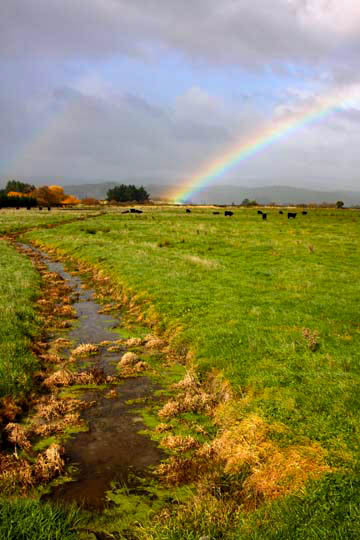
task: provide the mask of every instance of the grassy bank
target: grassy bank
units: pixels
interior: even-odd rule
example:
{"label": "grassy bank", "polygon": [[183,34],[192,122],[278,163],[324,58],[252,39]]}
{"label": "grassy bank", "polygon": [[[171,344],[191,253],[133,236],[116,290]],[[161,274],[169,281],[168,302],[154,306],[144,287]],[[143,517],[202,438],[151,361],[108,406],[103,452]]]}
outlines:
{"label": "grassy bank", "polygon": [[[188,216],[183,209],[165,210],[147,208],[142,216],[124,215],[114,212],[90,222],[64,225],[59,228],[31,232],[29,237],[100,268],[117,284],[137,293],[149,320],[158,314],[163,328],[182,328],[172,345],[180,351],[190,348],[193,352],[200,371],[204,373],[215,369],[224,373],[238,394],[237,409],[230,411],[240,431],[247,419],[257,419],[250,433],[266,432],[266,440],[259,437],[254,452],[265,442],[279,451],[282,458],[273,464],[272,473],[296,457],[297,449],[308,448],[322,456],[331,478],[335,469],[345,475],[336,484],[344,518],[352,510],[350,493],[359,492],[357,484],[349,488],[349,479],[357,468],[359,431],[360,327],[357,315],[360,288],[359,275],[359,245],[360,217],[356,211],[311,210],[308,215],[289,221],[274,210],[270,210],[267,222],[262,221],[254,210],[237,210],[231,219],[212,215],[212,209],[196,209]],[[341,538],[341,519],[334,509],[335,518],[327,519],[326,484],[323,489],[312,487],[298,499],[269,507],[267,515],[258,518],[269,520],[267,534],[252,522],[251,533],[244,528],[238,530],[238,538],[286,538],[287,533],[278,526],[277,518],[290,525],[298,509],[309,500],[318,511],[316,518],[322,525],[322,536],[316,536],[316,527],[308,538]],[[173,532],[168,531],[166,538],[180,538],[177,523]],[[189,531],[188,538],[195,538],[197,533]],[[353,529],[347,522],[349,536]],[[305,520],[313,520],[309,512]]]}
{"label": "grassy bank", "polygon": [[74,509],[67,510],[48,504],[40,504],[36,501],[20,499],[19,500],[10,502],[5,500],[0,500],[0,540],[74,540],[79,537],[74,530],[79,522],[79,512]]}
{"label": "grassy bank", "polygon": [[[32,340],[40,333],[40,322],[36,313],[34,302],[40,295],[40,277],[28,258],[18,253],[14,248],[3,241],[0,241],[0,266],[1,270],[0,289],[0,404],[4,403],[5,414],[17,409],[10,405],[16,400],[24,398],[32,389],[33,382],[32,375],[39,365],[36,357],[31,351]],[[0,540],[6,540],[44,540],[63,539],[70,540],[77,537],[74,528],[78,522],[78,511],[61,509],[47,504],[42,504],[38,501],[20,498],[11,500],[0,499]],[[3,401],[3,399],[11,398],[11,401]]]}
{"label": "grassy bank", "polygon": [[36,357],[30,351],[31,341],[39,330],[39,326],[34,307],[34,301],[40,294],[40,277],[27,258],[17,253],[14,248],[4,242],[0,242],[0,266],[1,270],[0,289],[0,399],[6,395],[17,397],[26,393],[31,388],[31,375],[37,365]]}

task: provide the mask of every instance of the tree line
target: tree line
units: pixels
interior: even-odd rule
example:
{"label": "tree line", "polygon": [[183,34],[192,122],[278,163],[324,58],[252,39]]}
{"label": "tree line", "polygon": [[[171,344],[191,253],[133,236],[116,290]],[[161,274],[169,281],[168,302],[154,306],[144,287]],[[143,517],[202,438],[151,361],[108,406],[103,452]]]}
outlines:
{"label": "tree line", "polygon": [[42,186],[37,188],[33,185],[15,180],[9,180],[4,190],[0,190],[0,207],[33,207],[38,205],[41,206],[60,206],[80,203],[80,200],[71,195],[67,195],[61,186]]}
{"label": "tree line", "polygon": [[150,196],[143,186],[137,187],[134,185],[128,185],[122,184],[120,185],[108,190],[107,195],[108,201],[125,202],[136,202],[143,203],[148,201]]}

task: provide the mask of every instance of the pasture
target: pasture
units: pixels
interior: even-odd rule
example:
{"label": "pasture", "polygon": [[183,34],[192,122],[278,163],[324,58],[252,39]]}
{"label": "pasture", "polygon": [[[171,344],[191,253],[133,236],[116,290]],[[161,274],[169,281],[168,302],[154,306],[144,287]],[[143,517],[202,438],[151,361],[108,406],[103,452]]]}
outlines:
{"label": "pasture", "polygon": [[194,209],[190,215],[182,209],[168,211],[148,209],[142,216],[108,214],[88,224],[74,223],[59,228],[31,232],[28,238],[59,249],[104,270],[114,282],[142,295],[144,311],[154,307],[164,329],[182,330],[174,339],[174,346],[181,350],[185,347],[192,350],[200,371],[222,370],[237,391],[248,396],[246,411],[259,411],[266,419],[283,423],[288,427],[286,438],[295,441],[305,437],[318,441],[329,450],[345,446],[353,452],[358,448],[354,434],[360,427],[358,394],[360,349],[360,322],[358,318],[360,213],[318,210],[290,221],[273,211],[268,211],[268,221],[264,223],[254,210],[238,210],[234,217],[212,216],[210,209]]}
{"label": "pasture", "polygon": [[[227,481],[237,483],[241,475],[251,479],[260,504],[256,512],[240,515],[236,528],[221,534],[221,525],[212,529],[213,538],[355,538],[358,534],[360,487],[357,480],[360,424],[358,387],[360,382],[359,254],[360,212],[317,208],[290,220],[275,209],[266,209],[266,221],[253,209],[233,209],[234,216],[213,215],[214,208],[197,207],[186,213],[184,208],[145,207],[143,215],[123,214],[116,208],[95,219],[62,224],[46,229],[47,220],[64,220],[55,214],[38,216],[33,214],[20,223],[14,211],[0,213],[1,231],[24,230],[30,226],[42,226],[25,234],[24,238],[90,265],[108,276],[116,289],[125,291],[143,313],[143,321],[167,336],[173,353],[204,381],[214,376],[222,376],[230,383],[232,398],[212,413],[221,442],[228,445]],[[31,303],[39,293],[39,280],[28,262],[4,244],[2,251],[8,272],[1,281],[3,299],[7,295],[15,305],[20,298],[32,309]],[[148,528],[143,538],[197,538],[210,529],[205,519],[212,519],[201,506],[192,505],[184,525],[184,516],[172,516],[165,528]],[[36,317],[31,311],[31,331],[24,330],[18,320],[11,320],[12,332],[30,338],[36,327]],[[28,298],[22,299],[24,275],[27,279]],[[246,446],[247,456],[230,461]],[[11,292],[8,285],[12,280],[17,291]],[[9,341],[9,332],[1,336],[4,343]],[[288,476],[281,476],[286,468]]]}

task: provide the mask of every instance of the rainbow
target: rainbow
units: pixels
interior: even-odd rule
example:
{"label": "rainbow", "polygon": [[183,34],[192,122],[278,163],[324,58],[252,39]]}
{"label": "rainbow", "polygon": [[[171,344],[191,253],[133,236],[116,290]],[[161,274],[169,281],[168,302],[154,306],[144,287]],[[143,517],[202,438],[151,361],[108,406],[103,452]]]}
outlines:
{"label": "rainbow", "polygon": [[296,130],[322,118],[335,110],[351,106],[354,101],[358,101],[360,93],[358,88],[351,90],[341,91],[321,99],[321,103],[311,107],[302,112],[277,122],[251,137],[250,140],[241,142],[236,144],[224,154],[205,164],[203,168],[194,175],[182,181],[180,185],[173,187],[171,191],[166,194],[166,198],[178,204],[185,203],[233,167],[290,134]]}

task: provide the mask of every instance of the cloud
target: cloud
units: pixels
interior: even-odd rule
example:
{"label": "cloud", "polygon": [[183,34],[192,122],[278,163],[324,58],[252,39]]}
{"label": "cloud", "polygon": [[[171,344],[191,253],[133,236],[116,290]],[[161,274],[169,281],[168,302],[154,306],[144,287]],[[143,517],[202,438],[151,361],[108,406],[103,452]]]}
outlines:
{"label": "cloud", "polygon": [[231,0],[200,0],[172,2],[162,0],[72,0],[2,0],[1,15],[0,50],[4,59],[19,56],[48,57],[63,61],[78,59],[97,61],[121,55],[139,56],[150,61],[156,61],[161,48],[176,51],[195,61],[203,61],[211,63],[229,63],[257,69],[283,63],[328,61],[338,47],[334,40],[341,41],[340,45],[352,44],[359,27],[360,8],[351,0],[344,0],[340,3],[320,0],[254,0],[250,2],[235,2]]}
{"label": "cloud", "polygon": [[[321,100],[340,89],[359,95],[360,7],[352,0],[254,0],[247,2],[208,0],[178,1],[156,0],[2,0],[0,23],[0,60],[2,64],[2,83],[0,87],[0,159],[3,173],[26,175],[61,175],[74,178],[113,179],[145,175],[167,182],[172,178],[193,174],[207,162],[280,118],[303,113],[307,108],[321,106]],[[227,174],[229,181],[249,177],[272,181],[275,177],[300,179],[331,176],[333,183],[340,182],[345,175],[355,186],[358,172],[359,108],[356,101],[282,141]]]}

